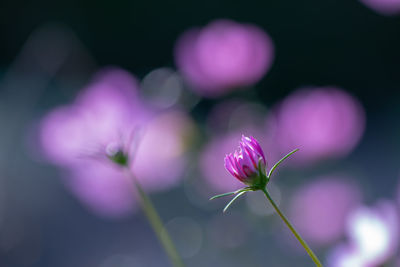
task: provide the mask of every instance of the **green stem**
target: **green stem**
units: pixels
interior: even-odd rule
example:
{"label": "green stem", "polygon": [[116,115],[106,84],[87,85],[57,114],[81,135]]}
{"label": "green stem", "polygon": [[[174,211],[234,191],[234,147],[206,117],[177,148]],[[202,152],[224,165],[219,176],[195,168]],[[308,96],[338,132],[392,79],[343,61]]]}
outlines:
{"label": "green stem", "polygon": [[271,197],[266,189],[262,189],[262,190],[274,208],[278,214],[300,243],[304,248],[315,264],[316,266],[321,267],[323,266],[317,257],[311,249],[298,233],[289,221],[283,214],[278,207]]}
{"label": "green stem", "polygon": [[125,170],[129,179],[133,185],[135,190],[139,193],[140,200],[142,205],[142,208],[150,224],[167,254],[173,266],[178,267],[184,267],[184,265],[172,241],[172,240],[164,226],[155,208],[150,199],[144,191],[137,180],[134,176],[132,172],[127,168]]}

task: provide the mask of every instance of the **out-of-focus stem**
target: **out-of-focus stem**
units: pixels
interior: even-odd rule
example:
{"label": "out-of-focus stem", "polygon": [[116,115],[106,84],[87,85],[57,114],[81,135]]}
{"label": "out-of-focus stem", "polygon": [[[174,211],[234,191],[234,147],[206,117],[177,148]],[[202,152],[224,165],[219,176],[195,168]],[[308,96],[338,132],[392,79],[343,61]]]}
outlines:
{"label": "out-of-focus stem", "polygon": [[184,267],[183,261],[181,259],[169,235],[162,222],[160,217],[150,199],[134,176],[131,170],[127,167],[125,168],[126,174],[133,186],[135,190],[139,195],[143,210],[150,224],[169,258],[171,262],[174,267]]}
{"label": "out-of-focus stem", "polygon": [[285,217],[271,197],[266,189],[262,190],[274,208],[277,213],[285,223],[307,252],[308,254],[314,262],[316,266],[321,267],[323,266],[317,257],[311,249],[298,233],[286,217]]}

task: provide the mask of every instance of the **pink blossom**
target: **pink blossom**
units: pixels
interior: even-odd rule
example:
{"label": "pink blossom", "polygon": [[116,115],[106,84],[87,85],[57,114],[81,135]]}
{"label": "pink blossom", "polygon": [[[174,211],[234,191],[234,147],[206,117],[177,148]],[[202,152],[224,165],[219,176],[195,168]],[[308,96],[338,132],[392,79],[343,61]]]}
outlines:
{"label": "pink blossom", "polygon": [[220,95],[239,87],[250,86],[256,83],[266,74],[272,63],[274,55],[274,50],[272,42],[268,35],[259,28],[253,25],[243,24],[228,20],[218,20],[211,23],[202,29],[192,29],[184,33],[177,42],[175,49],[175,57],[176,63],[186,79],[199,94],[211,97]]}
{"label": "pink blossom", "polygon": [[184,167],[184,153],[186,149],[184,138],[192,132],[191,120],[184,112],[172,110],[159,115],[139,101],[137,80],[127,72],[119,69],[109,69],[98,73],[90,84],[80,93],[72,104],[56,108],[44,117],[39,126],[39,137],[43,154],[50,161],[66,170],[65,184],[86,206],[95,212],[107,216],[123,216],[133,211],[136,206],[135,199],[129,183],[119,166],[109,159],[121,151],[126,155],[126,159],[144,188],[149,191],[155,191],[167,189],[175,185],[181,177]]}
{"label": "pink blossom", "polygon": [[90,210],[101,216],[108,217],[121,217],[130,214],[137,209],[138,203],[133,193],[131,185],[121,170],[119,166],[109,165],[99,161],[90,161],[84,166],[75,166],[74,168],[70,167],[64,176],[63,182],[68,190],[73,194]]}
{"label": "pink blossom", "polygon": [[254,184],[255,180],[259,177],[259,173],[265,174],[266,160],[264,154],[257,140],[252,137],[247,137],[243,135],[239,147],[239,149],[232,154],[226,155],[225,160],[225,168],[236,178],[242,182],[250,186]]}
{"label": "pink blossom", "polygon": [[242,134],[256,137],[263,149],[268,149],[268,162],[276,162],[282,155],[276,152],[276,142],[274,137],[273,124],[268,127],[269,132],[265,132],[264,125],[265,113],[266,111],[264,106],[254,103],[241,101],[237,99],[222,102],[214,107],[209,113],[206,124],[208,132],[212,134],[208,141],[200,152],[199,161],[199,168],[208,186],[208,190],[214,190],[214,193],[228,191],[232,191],[244,185],[239,180],[233,179],[230,173],[226,171],[221,161],[224,157],[232,151],[232,148],[236,147],[238,143],[238,137]]}
{"label": "pink blossom", "polygon": [[243,185],[239,180],[233,179],[231,175],[225,170],[222,160],[226,155],[237,143],[237,137],[241,133],[236,133],[224,136],[226,135],[211,138],[207,144],[205,145],[200,153],[199,163],[199,167],[200,171],[206,182],[208,186],[216,192],[227,191],[232,191],[239,188]]}
{"label": "pink blossom", "polygon": [[354,98],[341,89],[333,87],[324,87],[320,88],[308,88],[299,90],[290,95],[277,106],[274,111],[273,119],[276,123],[277,131],[276,135],[282,153],[296,147],[300,148],[299,155],[294,160],[299,163],[310,163],[324,158],[345,156],[353,150],[360,140],[365,128],[365,114],[363,109],[359,102]]}
{"label": "pink blossom", "polygon": [[[231,151],[233,147],[237,146],[237,137],[241,135],[238,131],[214,137],[206,144],[200,154],[199,163],[199,167],[202,174],[211,190],[214,190],[215,192],[228,191],[232,191],[242,187],[243,184],[237,179],[233,179],[230,173],[226,171],[222,163],[222,159]],[[260,131],[249,131],[253,134],[260,133]]]}
{"label": "pink blossom", "polygon": [[326,245],[335,241],[344,235],[346,223],[346,219],[350,212],[359,205],[361,198],[361,193],[357,186],[349,181],[350,178],[342,176],[327,176],[321,177],[314,181],[299,188],[294,194],[290,202],[290,217],[297,229],[301,232],[305,239],[315,244],[322,245]]}
{"label": "pink blossom", "polygon": [[88,158],[88,155],[95,155],[99,152],[103,152],[107,145],[114,142],[120,143],[128,140],[133,129],[139,125],[143,124],[150,116],[150,112],[141,105],[136,96],[138,83],[130,74],[122,70],[111,69],[107,71],[103,71],[96,75],[93,82],[80,93],[72,104],[56,108],[45,116],[40,123],[40,142],[42,146],[44,154],[49,161],[59,165],[86,164],[84,160]]}

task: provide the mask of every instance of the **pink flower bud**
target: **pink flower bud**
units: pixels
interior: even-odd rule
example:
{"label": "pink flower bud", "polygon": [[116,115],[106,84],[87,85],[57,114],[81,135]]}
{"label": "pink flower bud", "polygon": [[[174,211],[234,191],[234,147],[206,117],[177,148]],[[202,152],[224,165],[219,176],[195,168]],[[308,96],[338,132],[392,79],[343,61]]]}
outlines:
{"label": "pink flower bud", "polygon": [[266,160],[263,152],[257,140],[252,137],[247,137],[242,134],[242,139],[239,146],[239,150],[235,151],[233,155],[232,154],[226,155],[225,160],[225,168],[235,177],[242,182],[250,186],[260,186],[265,185],[266,181],[265,170],[266,164]]}

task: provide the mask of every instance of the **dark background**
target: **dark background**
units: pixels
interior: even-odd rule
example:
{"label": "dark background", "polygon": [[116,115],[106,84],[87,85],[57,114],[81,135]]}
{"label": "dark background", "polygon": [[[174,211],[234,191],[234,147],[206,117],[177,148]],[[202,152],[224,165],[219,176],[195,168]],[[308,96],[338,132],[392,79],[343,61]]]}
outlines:
{"label": "dark background", "polygon": [[202,26],[217,18],[227,18],[243,22],[249,22],[259,25],[270,34],[276,45],[276,60],[271,71],[259,85],[259,92],[265,101],[271,102],[285,95],[294,88],[303,85],[333,84],[342,86],[357,96],[373,112],[395,103],[387,101],[398,95],[400,50],[400,17],[384,17],[376,13],[357,1],[307,1],[307,2],[255,1],[203,1],[199,2],[177,1],[119,1],[115,2],[103,1],[80,1],[34,2],[2,1],[0,8],[0,20],[2,41],[0,45],[1,64],[4,69],[11,63],[32,31],[45,23],[54,22],[64,24],[72,30],[88,49],[100,66],[112,64],[118,65],[139,75],[161,66],[174,66],[172,54],[174,42],[181,33],[189,27]]}

